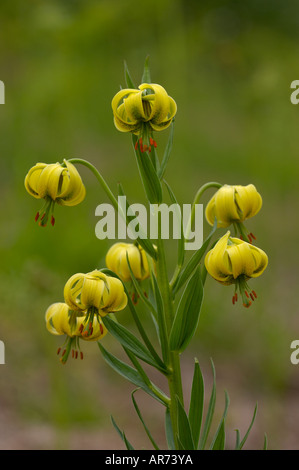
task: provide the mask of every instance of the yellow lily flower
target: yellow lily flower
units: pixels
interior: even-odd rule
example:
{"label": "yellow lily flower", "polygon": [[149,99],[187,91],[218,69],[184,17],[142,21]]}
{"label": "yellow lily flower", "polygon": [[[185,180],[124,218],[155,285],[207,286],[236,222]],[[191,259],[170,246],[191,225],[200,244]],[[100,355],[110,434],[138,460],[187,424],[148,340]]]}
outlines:
{"label": "yellow lily flower", "polygon": [[[58,302],[51,305],[47,310],[45,316],[47,330],[54,335],[67,335],[65,349],[59,348],[57,352],[58,355],[62,350],[62,356],[60,360],[64,364],[67,360],[70,352],[72,349],[72,358],[78,358],[79,340],[80,339],[91,341],[99,340],[106,335],[107,331],[100,318],[95,316],[92,322],[89,322],[86,329],[86,316],[77,316],[76,312],[73,312],[66,303]],[[80,356],[83,360],[83,352],[80,350]]]}
{"label": "yellow lily flower", "polygon": [[127,282],[131,280],[131,276],[127,260],[127,255],[130,266],[135,278],[140,281],[144,280],[150,276],[150,271],[147,259],[146,254],[142,247],[127,243],[115,243],[108,251],[106,257],[106,264],[107,268],[116,273],[123,282]]}
{"label": "yellow lily flower", "polygon": [[255,278],[261,275],[268,265],[268,258],[265,252],[257,247],[238,238],[231,238],[229,230],[207,254],[205,258],[205,266],[209,274],[216,280],[222,284],[227,285],[235,284],[235,293],[233,297],[233,303],[237,302],[237,290],[239,289],[242,297],[244,306],[249,307],[252,301],[257,297],[256,293],[248,288],[247,281],[251,278]]}
{"label": "yellow lily flower", "polygon": [[119,279],[105,275],[102,271],[95,270],[86,274],[80,273],[73,275],[67,282],[64,289],[64,295],[65,301],[73,311],[78,311],[85,312],[93,318],[94,313],[98,316],[105,316],[107,313],[119,311],[125,308],[127,304],[127,299],[122,282]]}
{"label": "yellow lily flower", "polygon": [[[242,223],[247,219],[252,217],[258,213],[262,206],[262,198],[252,183],[246,186],[236,185],[224,185],[217,191],[206,206],[205,215],[208,222],[212,227],[216,216],[218,227],[227,227],[232,224],[236,224],[241,230],[243,236]],[[253,234],[249,234],[248,238],[250,242],[255,238]]]}
{"label": "yellow lily flower", "polygon": [[114,123],[117,129],[122,132],[132,132],[133,134],[140,135],[139,143],[141,152],[147,151],[151,151],[152,146],[157,146],[156,142],[150,137],[148,137],[148,132],[157,131],[161,131],[167,128],[171,123],[177,111],[177,106],[175,101],[169,96],[164,88],[160,85],[143,83],[136,89],[122,89],[115,95],[112,101],[112,108],[114,119]]}
{"label": "yellow lily flower", "polygon": [[40,220],[39,225],[45,227],[51,214],[51,224],[54,225],[55,221],[53,213],[55,203],[64,206],[74,206],[82,202],[85,197],[86,191],[79,174],[74,165],[65,160],[63,165],[59,163],[53,164],[38,163],[30,169],[25,178],[25,188],[29,194],[38,199],[44,199],[45,203],[41,210],[36,214],[35,221]]}

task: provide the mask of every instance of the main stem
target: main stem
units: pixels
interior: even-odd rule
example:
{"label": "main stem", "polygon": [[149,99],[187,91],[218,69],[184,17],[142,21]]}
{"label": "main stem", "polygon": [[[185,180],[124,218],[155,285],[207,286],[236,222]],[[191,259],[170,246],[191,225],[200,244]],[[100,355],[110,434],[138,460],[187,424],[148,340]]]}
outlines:
{"label": "main stem", "polygon": [[[177,440],[178,429],[177,408],[177,396],[183,405],[183,395],[179,353],[176,351],[170,351],[168,347],[167,366],[171,372],[168,377],[168,383],[170,395],[170,403],[169,408],[175,445],[177,450],[179,448]],[[163,300],[164,312],[168,336],[170,332],[174,317],[173,302],[169,285],[166,261],[163,241],[160,236],[157,242],[158,254],[156,263],[157,279]]]}

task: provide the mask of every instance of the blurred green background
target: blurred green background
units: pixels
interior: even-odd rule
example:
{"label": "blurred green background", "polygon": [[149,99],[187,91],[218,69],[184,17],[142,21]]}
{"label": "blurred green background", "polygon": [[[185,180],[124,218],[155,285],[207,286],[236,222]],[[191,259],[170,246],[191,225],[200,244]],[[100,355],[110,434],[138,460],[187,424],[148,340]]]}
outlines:
{"label": "blurred green background", "polygon": [[[299,161],[298,143],[299,107],[290,103],[290,83],[299,77],[298,49],[299,33],[299,5],[291,0],[208,1],[154,0],[144,2],[114,0],[24,1],[2,0],[0,8],[0,79],[4,81],[6,103],[0,107],[0,176],[1,216],[0,245],[0,339],[5,342],[6,365],[0,366],[0,449],[124,449],[123,444],[110,423],[111,413],[136,448],[150,448],[130,399],[131,386],[104,363],[96,344],[83,344],[85,361],[70,361],[63,367],[59,362],[55,351],[62,341],[46,332],[43,313],[51,303],[63,300],[63,285],[74,272],[87,272],[103,266],[105,253],[112,241],[99,241],[95,235],[95,207],[107,199],[92,174],[82,167],[80,172],[87,188],[87,197],[80,206],[73,208],[56,207],[56,226],[43,229],[33,222],[40,203],[26,193],[23,182],[28,169],[39,161],[50,163],[73,157],[88,159],[100,170],[115,192],[118,180],[122,182],[130,202],[145,202],[144,193],[139,181],[129,136],[116,131],[112,121],[111,98],[125,84],[123,64],[125,60],[136,83],[140,81],[145,57],[149,54],[152,81],[162,84],[178,104],[174,145],[166,176],[180,203],[190,203],[199,186],[209,180],[232,184],[255,184],[263,197],[263,210],[246,225],[257,235],[257,244],[269,254],[269,266],[263,276],[252,283],[259,298],[249,310],[231,304],[232,290],[208,279],[199,330],[181,361],[187,400],[190,387],[194,356],[199,358],[209,391],[211,383],[210,357],[215,363],[218,386],[216,416],[222,413],[225,388],[231,399],[228,417],[228,443],[233,442],[237,426],[244,434],[258,401],[258,415],[246,448],[260,449],[266,431],[271,449],[299,449],[299,367],[290,363],[290,343],[299,337],[298,284],[298,183]],[[136,396],[152,433],[164,443],[163,410],[141,393]],[[102,343],[117,355],[120,347],[107,336]],[[129,312],[123,311],[117,318],[130,327]],[[175,247],[171,244],[168,254],[170,265],[175,259]],[[162,150],[167,138],[167,133],[157,137]],[[203,203],[207,202],[212,193],[206,194]],[[140,306],[140,314],[148,321]]]}

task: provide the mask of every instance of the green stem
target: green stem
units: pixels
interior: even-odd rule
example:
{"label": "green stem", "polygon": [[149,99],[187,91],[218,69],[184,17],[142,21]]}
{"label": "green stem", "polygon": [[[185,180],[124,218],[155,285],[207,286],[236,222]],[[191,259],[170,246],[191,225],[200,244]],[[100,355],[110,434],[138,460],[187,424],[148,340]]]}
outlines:
{"label": "green stem", "polygon": [[190,234],[191,228],[194,221],[195,213],[195,208],[196,204],[198,204],[201,198],[201,197],[206,190],[213,187],[218,189],[222,187],[223,185],[219,183],[215,182],[208,182],[200,187],[195,196],[194,199],[192,206],[190,218],[188,222],[188,225],[186,231],[185,238],[188,239]]}
{"label": "green stem", "polygon": [[[176,444],[176,448],[178,448],[177,436],[178,432],[178,418],[177,401],[176,397],[178,397],[183,404],[183,395],[181,375],[179,353],[176,351],[170,351],[168,347],[167,358],[167,365],[170,371],[171,371],[168,377],[168,383],[170,395],[170,399],[169,408],[173,432],[174,440]],[[164,308],[164,313],[168,336],[172,326],[174,316],[172,295],[169,286],[168,276],[163,241],[160,237],[157,241],[158,254],[156,263],[157,281],[161,292]]]}
{"label": "green stem", "polygon": [[67,161],[73,164],[80,164],[86,166],[95,176],[100,183],[114,207],[117,211],[119,208],[118,202],[117,200],[114,196],[112,192],[104,179],[97,169],[89,162],[83,159],[75,158],[74,159],[70,159]]}

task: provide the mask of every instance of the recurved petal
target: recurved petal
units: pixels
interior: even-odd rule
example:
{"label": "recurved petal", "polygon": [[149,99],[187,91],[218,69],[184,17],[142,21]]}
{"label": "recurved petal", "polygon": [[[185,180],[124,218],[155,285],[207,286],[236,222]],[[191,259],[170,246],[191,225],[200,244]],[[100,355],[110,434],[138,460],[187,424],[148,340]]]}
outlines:
{"label": "recurved petal", "polygon": [[38,191],[38,182],[43,169],[48,165],[44,163],[37,163],[35,166],[30,169],[25,178],[25,187],[28,193],[36,198],[41,198],[41,197]]}
{"label": "recurved petal", "polygon": [[55,335],[61,335],[66,334],[70,336],[72,335],[71,328],[69,322],[69,307],[64,303],[54,303],[47,309],[45,317],[46,321],[46,326],[49,332]]}
{"label": "recurved petal", "polygon": [[234,279],[243,274],[247,277],[251,277],[254,271],[255,267],[255,260],[250,248],[249,244],[245,242],[241,244],[235,244],[227,246],[227,251],[230,261],[232,268],[232,272]]}
{"label": "recurved petal", "polygon": [[108,286],[109,297],[107,299],[105,304],[104,304],[102,309],[105,314],[110,312],[114,312],[119,311],[125,308],[127,304],[127,297],[124,291],[123,283],[118,279],[113,277],[109,277]]}
{"label": "recurved petal", "polygon": [[169,97],[165,89],[161,85],[155,84],[150,84],[144,83],[139,86],[140,90],[144,90],[149,89],[154,92],[154,96],[151,94],[145,96],[144,100],[151,100],[151,111],[148,117],[148,119],[152,124],[157,125],[161,124],[169,117],[170,109],[170,102]]}
{"label": "recurved petal", "polygon": [[207,270],[211,276],[220,282],[229,284],[233,282],[232,269],[230,265],[229,259],[227,255],[227,246],[230,233],[229,231],[222,237],[221,237],[214,247],[207,254],[205,258],[205,265]]}
{"label": "recurved petal", "polygon": [[257,191],[253,184],[250,184],[246,186],[241,186],[239,185],[235,186],[235,198],[236,202],[240,209],[242,215],[240,220],[244,220],[248,218],[252,217],[258,213],[262,206],[262,197]]}
{"label": "recurved petal", "polygon": [[126,114],[129,120],[130,121],[134,123],[135,122],[140,120],[145,121],[146,121],[148,117],[145,113],[143,105],[142,96],[142,92],[140,91],[137,93],[133,93],[129,94],[127,98],[124,98],[124,106]]}
{"label": "recurved petal", "polygon": [[80,175],[75,166],[66,160],[64,160],[66,167],[62,173],[60,181],[60,185],[58,189],[57,202],[61,205],[69,206],[73,206],[78,204],[84,200],[86,194],[86,190]]}
{"label": "recurved petal", "polygon": [[80,310],[81,308],[80,295],[83,284],[84,278],[85,275],[82,273],[78,273],[72,276],[71,276],[65,285],[64,290],[64,297],[65,301],[71,309],[76,310]]}
{"label": "recurved petal", "polygon": [[119,130],[121,132],[130,132],[137,133],[141,128],[141,123],[138,122],[132,123],[127,122],[121,119],[116,115],[114,115],[114,124],[118,131]]}
{"label": "recurved petal", "polygon": [[113,97],[111,105],[112,105],[112,110],[114,114],[118,114],[118,109],[123,99],[131,94],[136,94],[140,93],[140,91],[136,89],[132,89],[126,88],[128,89],[122,89]]}
{"label": "recurved petal", "polygon": [[255,260],[255,268],[251,275],[251,277],[255,277],[254,278],[259,276],[263,273],[266,268],[268,264],[268,257],[266,253],[264,251],[257,247],[252,245],[252,254]]}
{"label": "recurved petal", "polygon": [[39,177],[37,184],[37,190],[41,198],[48,196],[55,201],[58,194],[60,178],[63,170],[63,167],[58,163],[54,164],[50,164],[45,167]]}
{"label": "recurved petal", "polygon": [[219,189],[215,195],[215,215],[220,227],[225,227],[229,225],[234,221],[239,219],[239,215],[235,201],[235,190],[233,186],[225,185]]}
{"label": "recurved petal", "polygon": [[81,304],[84,309],[91,307],[101,308],[103,299],[105,292],[105,283],[101,280],[89,276],[84,279],[83,286],[81,292]]}

